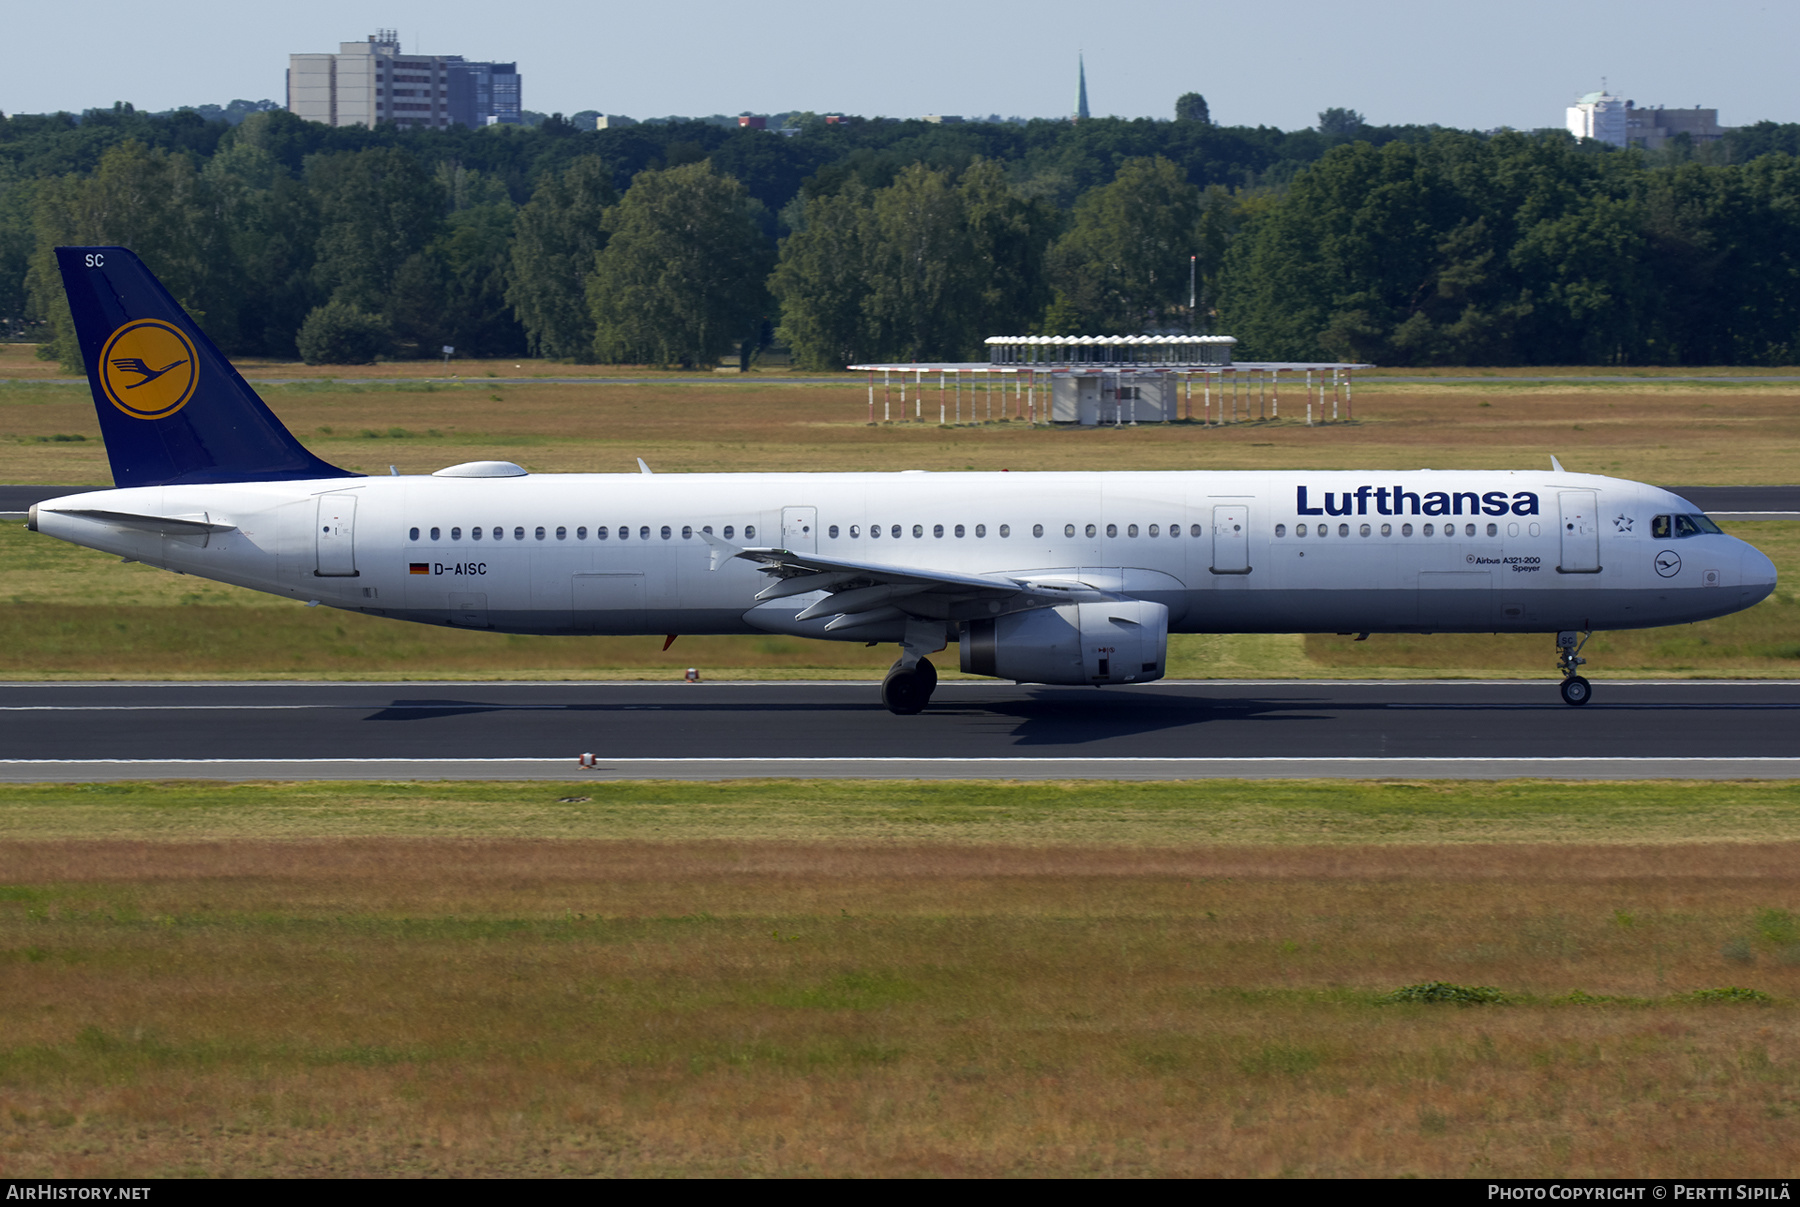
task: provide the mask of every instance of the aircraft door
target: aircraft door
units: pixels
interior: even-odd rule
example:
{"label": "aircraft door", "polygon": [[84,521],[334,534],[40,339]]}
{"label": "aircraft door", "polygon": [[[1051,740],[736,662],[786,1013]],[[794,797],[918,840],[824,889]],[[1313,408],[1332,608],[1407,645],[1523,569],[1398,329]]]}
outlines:
{"label": "aircraft door", "polygon": [[1248,506],[1235,505],[1215,505],[1213,509],[1213,547],[1211,569],[1213,574],[1247,574],[1251,572],[1249,559]]}
{"label": "aircraft door", "polygon": [[796,553],[817,553],[817,528],[816,507],[783,507],[782,516],[782,547]]}
{"label": "aircraft door", "polygon": [[1601,569],[1599,554],[1599,526],[1597,516],[1597,494],[1592,491],[1561,491],[1559,495],[1562,528],[1561,535],[1561,558],[1557,568],[1559,573],[1598,573]]}
{"label": "aircraft door", "polygon": [[354,538],[356,495],[346,493],[320,495],[317,505],[315,532],[316,564],[314,574],[319,577],[359,577],[354,558]]}

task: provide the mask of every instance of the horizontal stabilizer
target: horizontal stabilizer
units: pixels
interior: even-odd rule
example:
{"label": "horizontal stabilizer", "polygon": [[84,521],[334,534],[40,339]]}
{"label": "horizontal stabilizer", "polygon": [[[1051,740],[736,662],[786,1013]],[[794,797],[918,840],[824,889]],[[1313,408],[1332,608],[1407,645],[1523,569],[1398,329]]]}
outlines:
{"label": "horizontal stabilizer", "polygon": [[130,528],[174,536],[221,533],[237,530],[237,525],[203,518],[159,516],[98,509],[56,508],[51,510],[56,514],[81,517],[120,527]]}

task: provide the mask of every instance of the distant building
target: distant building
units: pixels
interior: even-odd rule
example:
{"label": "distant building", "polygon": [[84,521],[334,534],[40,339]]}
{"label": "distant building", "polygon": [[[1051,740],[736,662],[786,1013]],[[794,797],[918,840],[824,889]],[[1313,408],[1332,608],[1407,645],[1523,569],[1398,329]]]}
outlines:
{"label": "distant building", "polygon": [[965,119],[960,115],[944,115],[930,114],[923,116],[921,120],[934,124],[961,124]]}
{"label": "distant building", "polygon": [[1085,81],[1085,68],[1083,56],[1078,52],[1078,86],[1075,110],[1071,120],[1078,121],[1086,119],[1090,116],[1087,92]]}
{"label": "distant building", "polygon": [[614,114],[602,114],[595,117],[595,129],[618,129],[632,127],[639,124],[636,120],[624,115]]}
{"label": "distant building", "polygon": [[768,129],[768,120],[766,116],[741,115],[737,118],[739,127],[745,129],[764,130]]}
{"label": "distant building", "polygon": [[339,127],[393,122],[404,127],[444,129],[453,124],[469,127],[522,123],[521,79],[516,63],[476,62],[457,56],[403,54],[395,31],[383,29],[363,42],[341,42],[338,54],[291,54],[287,85],[287,109],[305,119]]}
{"label": "distant building", "polygon": [[1684,133],[1697,145],[1717,141],[1725,132],[1717,123],[1717,109],[1674,109],[1637,107],[1634,101],[1613,96],[1603,90],[1582,96],[1567,111],[1567,129],[1578,138],[1592,138],[1616,147],[1637,147],[1647,150],[1659,150]]}
{"label": "distant building", "polygon": [[1583,95],[1566,112],[1567,129],[1577,138],[1589,138],[1615,146],[1622,147],[1626,145],[1627,131],[1625,113],[1625,101],[1602,90]]}
{"label": "distant building", "polygon": [[1678,136],[1686,133],[1695,146],[1718,141],[1724,133],[1717,120],[1717,109],[1695,108],[1686,109],[1639,108],[1629,99],[1626,104],[1627,144],[1649,150],[1661,149]]}

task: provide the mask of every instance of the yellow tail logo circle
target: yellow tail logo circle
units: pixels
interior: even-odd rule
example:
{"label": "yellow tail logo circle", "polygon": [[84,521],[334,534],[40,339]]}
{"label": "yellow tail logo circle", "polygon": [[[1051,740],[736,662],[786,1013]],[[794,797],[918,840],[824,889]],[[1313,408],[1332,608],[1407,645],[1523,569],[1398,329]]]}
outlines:
{"label": "yellow tail logo circle", "polygon": [[139,319],[124,324],[109,337],[101,354],[99,380],[109,400],[121,411],[136,418],[151,420],[172,415],[190,400],[197,382],[196,350],[190,339],[174,325],[157,319]]}

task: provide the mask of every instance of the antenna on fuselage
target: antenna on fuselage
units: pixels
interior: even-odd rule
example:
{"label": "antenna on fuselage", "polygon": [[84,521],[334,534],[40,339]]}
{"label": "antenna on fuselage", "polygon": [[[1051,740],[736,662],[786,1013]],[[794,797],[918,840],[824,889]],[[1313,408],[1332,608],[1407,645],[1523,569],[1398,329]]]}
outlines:
{"label": "antenna on fuselage", "polygon": [[1551,455],[1551,459],[1553,470],[1558,473],[1567,472],[1555,455]]}
{"label": "antenna on fuselage", "polygon": [[653,472],[643,459],[640,456],[637,460],[637,464],[642,474],[650,476]]}

